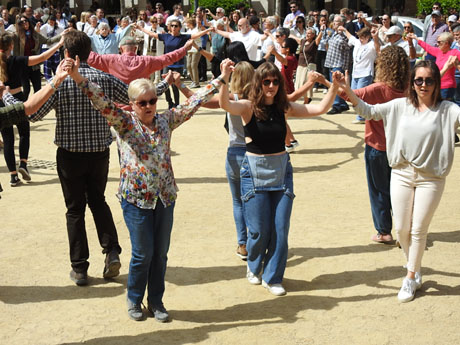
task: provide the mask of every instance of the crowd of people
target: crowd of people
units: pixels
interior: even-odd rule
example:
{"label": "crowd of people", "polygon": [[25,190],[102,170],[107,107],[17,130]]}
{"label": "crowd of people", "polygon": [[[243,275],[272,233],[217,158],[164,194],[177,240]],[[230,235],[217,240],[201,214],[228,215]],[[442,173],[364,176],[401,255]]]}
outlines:
{"label": "crowd of people", "polygon": [[[441,198],[446,177],[451,169],[460,115],[460,24],[457,13],[451,12],[445,24],[439,2],[435,2],[426,20],[424,37],[417,37],[411,24],[394,25],[389,14],[367,20],[367,14],[346,8],[333,15],[324,10],[305,13],[296,1],[289,1],[289,12],[284,19],[241,7],[227,15],[220,6],[214,13],[199,6],[192,15],[184,15],[181,4],[176,4],[168,14],[160,2],[138,12],[135,8],[115,21],[106,19],[103,8],[82,12],[79,21],[68,9],[50,8],[33,10],[27,6],[11,20],[8,9],[1,9],[0,32],[0,89],[3,101],[0,117],[5,159],[11,176],[10,184],[13,188],[31,177],[27,164],[30,141],[30,122],[39,121],[53,109],[56,115],[55,141],[57,170],[65,202],[71,266],[70,277],[78,286],[88,285],[89,252],[85,224],[85,208],[89,205],[105,258],[103,277],[109,279],[119,275],[121,250],[113,217],[105,198],[111,142],[116,138],[119,155],[120,177],[118,194],[132,246],[127,287],[128,315],[135,320],[145,319],[142,305],[147,288],[147,310],[160,322],[169,321],[169,315],[163,303],[166,270],[177,191],[171,163],[170,146],[172,131],[189,119],[201,106],[224,109],[229,141],[226,162],[226,171],[231,192],[237,239],[236,255],[247,261],[247,278],[250,284],[261,285],[277,297],[287,293],[282,284],[287,261],[289,225],[294,198],[293,170],[289,154],[299,145],[288,124],[288,117],[306,118],[326,114],[339,114],[349,110],[349,101],[359,116],[352,123],[365,123],[365,166],[375,232],[370,239],[380,243],[394,243],[393,226],[406,259],[407,273],[397,298],[401,302],[411,301],[422,284],[421,263],[430,222]],[[20,163],[18,168],[15,161],[13,124],[18,127]],[[164,92],[169,109],[157,114],[157,101]],[[324,89],[320,103],[312,103],[313,95]],[[46,83],[42,89],[41,62]],[[29,96],[31,81],[35,93]]]}

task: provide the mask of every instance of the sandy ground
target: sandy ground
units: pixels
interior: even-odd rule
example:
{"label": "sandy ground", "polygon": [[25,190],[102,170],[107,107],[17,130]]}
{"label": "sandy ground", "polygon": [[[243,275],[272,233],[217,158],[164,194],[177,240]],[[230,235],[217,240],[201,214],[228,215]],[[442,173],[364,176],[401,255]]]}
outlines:
{"label": "sandy ground", "polygon": [[[460,167],[457,156],[442,199],[431,226],[427,250],[423,262],[424,285],[412,303],[398,304],[396,296],[404,275],[402,251],[395,246],[374,244],[368,241],[373,232],[363,159],[363,143],[364,125],[352,125],[353,113],[289,121],[301,147],[292,156],[296,197],[291,222],[289,257],[284,282],[288,295],[275,298],[260,286],[251,286],[245,278],[246,266],[235,254],[236,236],[233,223],[230,194],[225,175],[224,165],[227,143],[223,112],[202,110],[191,120],[176,131],[172,142],[174,170],[180,190],[176,208],[164,301],[173,321],[163,325],[150,318],[142,322],[131,321],[127,315],[125,299],[130,247],[128,234],[115,193],[118,180],[117,152],[113,146],[109,181],[106,195],[116,222],[123,251],[121,275],[113,281],[102,280],[103,259],[92,220],[88,209],[87,226],[91,253],[90,286],[76,287],[68,276],[70,268],[63,199],[55,167],[54,117],[51,113],[44,121],[32,125],[32,142],[29,165],[34,181],[16,188],[9,187],[6,165],[1,163],[0,178],[5,190],[1,198],[0,285],[0,335],[2,344],[193,344],[197,343],[216,344],[459,344],[460,291],[458,203]],[[323,94],[315,94],[316,102]]]}

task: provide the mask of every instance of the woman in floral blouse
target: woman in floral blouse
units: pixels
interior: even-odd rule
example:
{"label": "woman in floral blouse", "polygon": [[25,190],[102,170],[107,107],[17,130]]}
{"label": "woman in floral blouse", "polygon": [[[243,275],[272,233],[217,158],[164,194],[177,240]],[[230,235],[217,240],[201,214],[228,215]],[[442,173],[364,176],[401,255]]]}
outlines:
{"label": "woman in floral blouse", "polygon": [[[154,85],[149,79],[139,79],[129,83],[128,94],[133,112],[127,112],[117,107],[111,100],[107,98],[99,87],[81,76],[78,71],[79,61],[67,60],[68,66],[71,70],[70,75],[116,131],[119,150],[121,155],[120,160],[121,169],[118,196],[121,202],[125,221],[130,233],[132,252],[127,287],[128,315],[136,321],[143,320],[142,302],[147,285],[147,295],[148,309],[159,322],[168,321],[169,316],[161,301],[165,289],[164,278],[173,220],[173,214],[177,189],[171,164],[170,142],[172,131],[192,116],[198,108],[216,93],[222,82],[220,77],[199,90],[182,104],[161,114],[156,113],[157,98]],[[186,87],[181,83],[179,88]],[[178,78],[175,85],[180,83]]]}

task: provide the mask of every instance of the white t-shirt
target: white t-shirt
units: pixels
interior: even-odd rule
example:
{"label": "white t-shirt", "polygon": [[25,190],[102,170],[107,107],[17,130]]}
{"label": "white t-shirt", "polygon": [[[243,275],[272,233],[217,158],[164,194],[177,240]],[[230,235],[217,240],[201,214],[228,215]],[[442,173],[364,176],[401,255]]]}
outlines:
{"label": "white t-shirt", "polygon": [[374,63],[377,56],[374,43],[371,39],[367,44],[363,45],[360,40],[353,36],[349,37],[349,45],[354,45],[353,56],[353,67],[352,78],[360,78],[374,75]]}
{"label": "white t-shirt", "polygon": [[[40,27],[40,34],[45,37],[49,38],[54,37],[60,34],[64,31],[64,29],[58,26],[54,28],[55,27],[53,27],[47,23]],[[42,47],[46,49],[47,48],[49,48],[49,46],[45,44],[43,44]],[[53,31],[54,29],[54,33],[53,35]]]}
{"label": "white t-shirt", "polygon": [[244,45],[248,54],[249,59],[253,61],[257,61],[258,53],[258,48],[261,44],[260,34],[252,30],[251,29],[248,33],[244,34],[237,32],[230,33],[230,38],[231,42],[237,41],[241,41]]}

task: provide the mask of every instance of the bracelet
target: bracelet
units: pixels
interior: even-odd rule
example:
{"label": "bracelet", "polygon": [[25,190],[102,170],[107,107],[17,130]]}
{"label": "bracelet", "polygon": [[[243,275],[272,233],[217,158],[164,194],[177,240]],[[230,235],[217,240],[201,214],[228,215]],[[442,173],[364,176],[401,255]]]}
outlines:
{"label": "bracelet", "polygon": [[49,84],[55,92],[56,90],[57,92],[57,88],[54,83],[52,79],[48,82]]}
{"label": "bracelet", "polygon": [[220,75],[217,79],[224,85],[227,84]]}
{"label": "bracelet", "polygon": [[202,49],[202,47],[198,47],[198,51],[199,53]]}
{"label": "bracelet", "polygon": [[179,87],[179,88],[183,89],[186,88],[186,85],[182,82]]}

